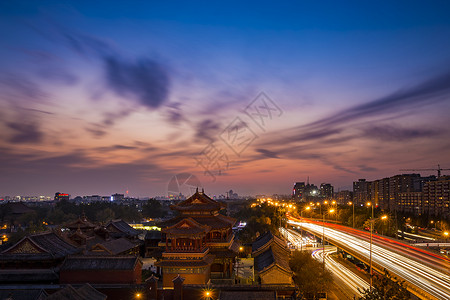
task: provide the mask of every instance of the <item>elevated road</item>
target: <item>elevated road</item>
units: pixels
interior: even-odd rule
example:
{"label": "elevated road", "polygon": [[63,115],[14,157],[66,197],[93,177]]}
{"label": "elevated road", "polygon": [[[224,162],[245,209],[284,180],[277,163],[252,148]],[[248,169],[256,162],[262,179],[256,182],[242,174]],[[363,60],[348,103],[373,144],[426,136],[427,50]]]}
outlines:
{"label": "elevated road", "polygon": [[[384,268],[388,270],[396,276],[406,281],[408,289],[414,294],[420,298],[425,299],[450,299],[450,261],[445,258],[427,251],[410,246],[391,239],[374,235],[372,249],[372,261],[374,269],[381,272]],[[330,242],[368,264],[369,264],[369,233],[338,225],[325,223],[325,238]],[[296,226],[301,225],[303,230],[306,230],[322,238],[323,231],[322,222],[299,222],[300,220],[290,217],[289,223]]]}
{"label": "elevated road", "polygon": [[[344,293],[347,299],[353,299],[361,296],[360,290],[368,289],[369,285],[366,281],[336,260],[330,255],[337,251],[336,247],[325,247],[325,265],[332,273],[335,278],[335,281],[342,293]],[[304,246],[313,243],[309,239],[295,230],[280,228],[281,234],[288,240],[295,249],[301,249],[301,243]],[[312,256],[318,261],[322,262],[324,253],[321,247],[312,252]]]}

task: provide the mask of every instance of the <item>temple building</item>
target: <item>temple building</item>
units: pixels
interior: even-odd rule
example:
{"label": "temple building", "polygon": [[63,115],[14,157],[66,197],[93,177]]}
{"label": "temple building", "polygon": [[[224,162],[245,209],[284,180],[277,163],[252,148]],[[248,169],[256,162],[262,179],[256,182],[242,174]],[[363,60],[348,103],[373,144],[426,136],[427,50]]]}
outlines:
{"label": "temple building", "polygon": [[0,281],[3,283],[54,283],[58,282],[58,278],[57,271],[59,266],[66,256],[81,253],[80,249],[66,241],[61,236],[54,232],[50,231],[37,234],[25,237],[9,248],[0,253]]}
{"label": "temple building", "polygon": [[255,267],[257,274],[259,284],[282,285],[293,285],[292,275],[294,275],[289,266],[289,262],[290,252],[285,241],[269,232],[267,232],[255,240],[252,245],[252,255],[255,260]]}
{"label": "temple building", "polygon": [[179,275],[186,279],[184,284],[206,284],[210,279],[223,280],[230,280],[232,276],[232,267],[239,248],[238,244],[235,242],[232,227],[237,221],[218,212],[226,207],[223,203],[217,202],[206,195],[203,190],[199,193],[198,189],[191,197],[171,207],[171,209],[178,212],[178,216],[162,224],[162,240],[159,245],[166,248],[162,255],[162,259],[155,264],[163,269],[163,287],[173,287],[172,280]]}

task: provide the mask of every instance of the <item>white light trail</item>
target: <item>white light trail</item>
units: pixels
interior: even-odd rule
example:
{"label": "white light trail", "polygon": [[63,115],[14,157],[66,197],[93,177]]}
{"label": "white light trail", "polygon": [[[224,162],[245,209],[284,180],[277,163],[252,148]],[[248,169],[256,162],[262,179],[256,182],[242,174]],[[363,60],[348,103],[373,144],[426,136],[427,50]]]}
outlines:
{"label": "white light trail", "polygon": [[[422,263],[418,262],[403,255],[376,245],[372,245],[372,259],[374,264],[386,269],[422,290],[439,299],[450,299],[450,281],[448,275],[443,272],[434,269]],[[365,258],[369,258],[369,242],[349,234],[325,227],[325,235],[327,239],[336,244],[344,245]],[[297,226],[299,225],[320,236],[322,235],[322,226],[310,223],[301,223],[293,221],[288,221]]]}

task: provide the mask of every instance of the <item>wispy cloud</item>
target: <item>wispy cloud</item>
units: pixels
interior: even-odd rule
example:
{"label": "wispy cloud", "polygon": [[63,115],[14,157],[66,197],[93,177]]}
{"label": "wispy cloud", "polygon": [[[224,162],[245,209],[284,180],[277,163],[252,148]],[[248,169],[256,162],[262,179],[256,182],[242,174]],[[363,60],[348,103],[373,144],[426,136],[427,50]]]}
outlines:
{"label": "wispy cloud", "polygon": [[108,88],[116,94],[126,99],[131,98],[137,101],[142,105],[154,109],[160,107],[168,98],[170,90],[170,76],[168,68],[162,62],[147,57],[143,57],[132,60],[126,59],[117,53],[109,43],[98,38],[66,31],[62,35],[68,47],[85,58],[99,60],[103,69],[103,80]]}
{"label": "wispy cloud", "polygon": [[403,89],[384,97],[370,101],[364,104],[355,106],[327,117],[303,126],[298,129],[317,128],[334,128],[352,122],[365,119],[369,117],[395,113],[411,107],[418,107],[439,101],[446,101],[450,92],[450,72],[448,72],[427,80],[412,87]]}
{"label": "wispy cloud", "polygon": [[362,138],[364,136],[385,141],[401,141],[414,139],[421,138],[429,138],[437,136],[443,133],[442,129],[413,128],[407,128],[397,127],[390,125],[376,125],[374,126],[368,126],[362,129],[362,134],[363,132]]}
{"label": "wispy cloud", "polygon": [[6,124],[9,129],[11,129],[11,137],[9,138],[9,142],[18,144],[27,143],[40,143],[43,141],[44,135],[40,129],[38,124],[36,123],[12,122]]}

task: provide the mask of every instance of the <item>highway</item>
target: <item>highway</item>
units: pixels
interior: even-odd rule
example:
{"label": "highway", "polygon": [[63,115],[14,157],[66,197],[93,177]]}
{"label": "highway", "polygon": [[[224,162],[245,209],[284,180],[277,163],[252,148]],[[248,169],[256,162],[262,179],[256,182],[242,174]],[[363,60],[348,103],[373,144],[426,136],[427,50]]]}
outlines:
{"label": "highway", "polygon": [[[337,251],[336,247],[325,247],[325,262],[326,268],[328,268],[339,282],[339,286],[342,292],[346,294],[348,299],[353,299],[353,296],[359,297],[361,294],[358,290],[369,289],[369,284],[360,277],[330,256]],[[280,228],[280,231],[284,237],[288,239],[291,244],[297,249],[301,249],[301,242],[304,246],[313,242],[315,242],[293,230],[289,229]],[[313,257],[321,262],[323,261],[323,249],[317,249],[312,252]]]}
{"label": "highway", "polygon": [[[344,289],[340,283],[339,285],[343,292],[347,294],[349,299],[353,299],[353,296],[358,297],[362,296],[359,290],[369,289],[369,284],[350,270],[330,256],[337,251],[336,247],[325,247],[325,265],[341,283],[345,284],[348,289]],[[312,254],[314,258],[320,261],[323,261],[323,249],[315,250]]]}
{"label": "highway", "polygon": [[[399,243],[395,243],[391,240],[374,236],[374,243],[372,246],[372,257],[373,265],[381,269],[385,268],[397,276],[410,283],[413,292],[422,298],[426,297],[430,299],[450,299],[450,285],[449,266],[448,261],[438,256],[423,250],[412,247]],[[332,228],[326,227],[332,224],[326,224],[325,229],[325,236],[330,242],[351,252],[357,253],[360,257],[365,258],[368,262],[369,254],[369,245],[366,232],[357,231],[350,228],[346,230],[335,225]],[[299,222],[291,218],[289,223],[296,226],[300,225],[305,229],[319,236],[323,235],[323,228],[321,223]],[[417,288],[429,295],[421,295]]]}

